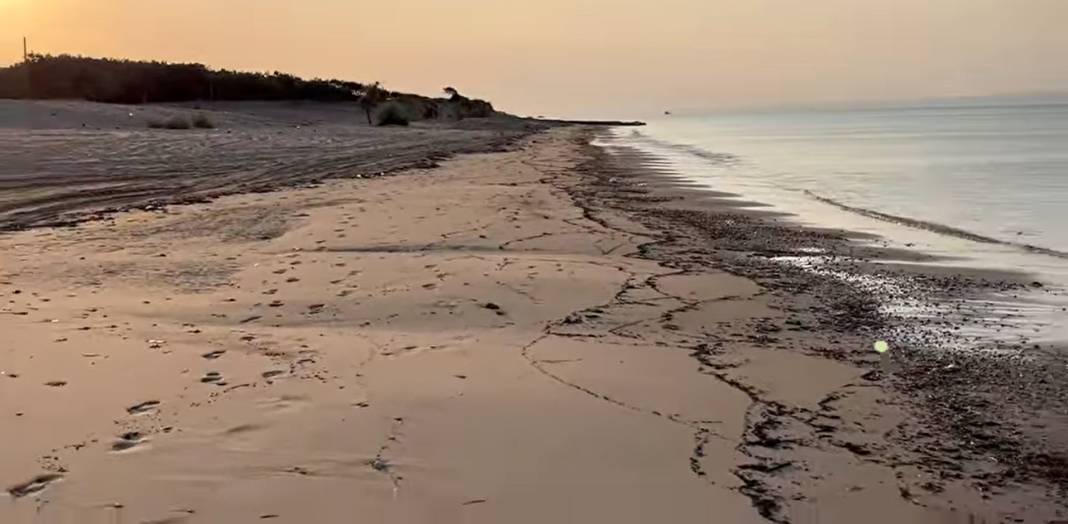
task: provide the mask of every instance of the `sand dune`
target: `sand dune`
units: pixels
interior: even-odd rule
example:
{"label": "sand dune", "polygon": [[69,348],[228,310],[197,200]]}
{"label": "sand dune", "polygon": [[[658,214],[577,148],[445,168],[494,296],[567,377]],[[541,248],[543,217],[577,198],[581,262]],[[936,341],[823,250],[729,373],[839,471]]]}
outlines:
{"label": "sand dune", "polygon": [[[406,168],[432,165],[442,158],[459,153],[492,151],[528,132],[534,124],[505,116],[454,123],[421,123],[408,128],[369,128],[362,112],[352,104],[242,102],[203,105],[131,106],[65,101],[0,101],[0,149],[5,153],[0,167],[0,230],[68,222],[102,209],[139,206],[154,202],[189,202],[240,191],[258,191],[315,182],[333,177],[370,176]],[[207,130],[148,129],[148,122],[204,115],[218,127]]]}

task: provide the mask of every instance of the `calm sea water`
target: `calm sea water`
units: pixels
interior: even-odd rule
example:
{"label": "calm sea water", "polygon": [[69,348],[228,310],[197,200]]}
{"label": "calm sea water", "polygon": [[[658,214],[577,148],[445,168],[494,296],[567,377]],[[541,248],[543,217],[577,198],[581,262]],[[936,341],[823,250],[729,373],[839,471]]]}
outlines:
{"label": "calm sea water", "polygon": [[[876,233],[888,244],[945,256],[952,264],[984,268],[1021,270],[1062,289],[1068,286],[1068,102],[1048,103],[982,104],[710,114],[699,116],[673,116],[655,120],[643,129],[619,128],[605,144],[639,148],[667,160],[681,175],[716,190],[736,193],[740,201],[754,201],[793,215],[796,222]],[[1068,318],[1049,318],[1050,327],[1065,326],[1056,337],[1068,336]]]}

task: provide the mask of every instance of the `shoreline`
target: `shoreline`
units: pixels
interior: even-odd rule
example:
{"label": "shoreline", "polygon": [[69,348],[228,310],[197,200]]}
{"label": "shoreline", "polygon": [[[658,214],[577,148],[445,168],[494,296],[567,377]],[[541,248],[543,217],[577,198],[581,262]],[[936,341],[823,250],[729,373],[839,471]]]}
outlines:
{"label": "shoreline", "polygon": [[[210,203],[125,213],[63,229],[39,229],[0,235],[0,327],[14,335],[0,349],[0,416],[17,428],[5,441],[0,481],[11,499],[0,516],[58,521],[71,515],[129,519],[344,521],[356,514],[373,521],[498,522],[562,520],[630,522],[727,520],[741,522],[950,522],[1017,517],[1031,522],[1064,517],[1066,509],[1043,482],[1057,481],[1057,469],[1025,469],[1022,454],[1006,468],[990,467],[983,448],[964,448],[953,438],[934,443],[939,427],[908,396],[946,386],[948,402],[983,369],[965,363],[938,384],[913,384],[926,362],[908,360],[904,385],[881,378],[867,332],[884,328],[863,292],[761,262],[760,250],[780,251],[804,240],[849,251],[847,234],[790,228],[702,201],[703,194],[672,184],[648,157],[609,154],[589,141],[597,129],[570,126],[527,136],[506,152],[464,155],[393,177],[327,181],[312,187],[222,197]],[[1004,471],[1020,471],[1010,488]]]}
{"label": "shoreline", "polygon": [[[822,318],[813,323],[792,321],[766,330],[772,340],[784,329],[831,332],[828,348],[809,348],[822,356],[871,369],[865,378],[899,397],[896,401],[910,406],[920,424],[936,430],[920,429],[914,442],[905,444],[904,434],[898,436],[899,453],[917,453],[932,464],[953,464],[954,475],[991,460],[1002,465],[979,468],[971,479],[987,498],[1015,480],[1030,478],[1049,485],[1052,493],[1068,492],[1068,441],[1052,437],[1068,426],[1068,408],[1062,394],[1068,384],[1067,359],[1048,344],[1051,351],[1004,355],[940,351],[938,347],[965,337],[954,332],[963,322],[997,325],[997,319],[983,319],[981,311],[968,312],[950,322],[937,318],[924,321],[881,312],[877,296],[841,275],[892,275],[915,286],[902,292],[919,295],[913,299],[933,311],[935,302],[963,303],[988,299],[988,293],[1027,289],[1032,283],[1022,274],[965,268],[923,266],[925,254],[888,249],[856,241],[868,239],[846,231],[821,229],[773,220],[777,216],[747,202],[721,198],[714,190],[675,180],[675,174],[662,168],[653,156],[614,145],[615,153],[606,153],[609,175],[602,176],[602,200],[656,224],[658,229],[684,228],[709,246],[687,249],[707,252],[715,265],[780,291],[802,295],[792,304],[782,306],[785,311],[818,310]],[[777,262],[786,256],[812,257],[805,252],[814,245],[826,254],[826,275]],[[874,339],[892,340],[894,371],[888,378],[870,345]],[[911,498],[922,492],[935,499],[946,488],[931,480],[920,490],[903,488],[902,497]],[[911,259],[920,263],[903,266],[873,261]],[[938,466],[919,468],[946,478]],[[859,447],[850,450],[867,457],[872,451]],[[641,163],[654,166],[642,175]],[[950,430],[950,440],[936,431]],[[1039,426],[1031,417],[1046,418]],[[601,165],[590,172],[606,171]]]}

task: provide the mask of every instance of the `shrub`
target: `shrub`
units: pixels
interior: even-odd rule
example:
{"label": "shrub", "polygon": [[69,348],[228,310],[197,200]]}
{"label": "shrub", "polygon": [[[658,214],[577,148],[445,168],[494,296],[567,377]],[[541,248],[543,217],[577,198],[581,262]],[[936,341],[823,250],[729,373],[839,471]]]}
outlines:
{"label": "shrub", "polygon": [[385,100],[387,94],[380,86],[379,81],[365,86],[358,92],[359,96],[359,104],[364,111],[369,125],[376,125],[373,119],[373,114],[378,106]]}
{"label": "shrub", "polygon": [[153,119],[148,121],[148,127],[155,129],[186,130],[191,128],[192,126],[189,120],[179,116],[175,116],[165,121]]}
{"label": "shrub", "polygon": [[374,117],[374,126],[409,126],[409,120],[400,105],[394,102],[389,102],[377,108]]}
{"label": "shrub", "polygon": [[201,129],[211,129],[215,128],[215,124],[207,115],[203,114],[198,114],[193,117],[192,122],[193,127]]}

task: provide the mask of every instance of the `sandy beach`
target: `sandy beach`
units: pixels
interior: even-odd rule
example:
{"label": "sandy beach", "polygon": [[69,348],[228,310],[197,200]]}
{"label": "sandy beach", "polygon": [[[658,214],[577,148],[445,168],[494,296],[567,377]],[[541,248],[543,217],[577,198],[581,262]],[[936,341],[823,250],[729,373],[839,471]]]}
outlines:
{"label": "sandy beach", "polygon": [[[292,117],[219,109],[220,129],[183,135],[130,128],[87,133],[58,125],[17,158],[46,172],[62,172],[77,160],[102,179],[116,166],[139,166],[119,192],[108,181],[99,201],[77,196],[96,182],[63,176],[38,201],[21,195],[0,207],[4,227],[30,229],[0,234],[0,484],[9,499],[0,504],[0,522],[613,522],[1047,522],[1066,518],[1064,462],[1018,443],[1040,441],[1061,450],[1060,415],[1041,428],[1006,427],[999,435],[1018,451],[1015,463],[931,422],[936,410],[905,390],[919,374],[890,379],[872,348],[862,299],[747,262],[752,253],[799,238],[829,243],[849,240],[845,234],[769,226],[756,214],[722,210],[711,192],[697,193],[659,170],[655,160],[592,147],[597,127],[470,123],[466,127],[338,131],[328,116],[298,131]],[[109,150],[114,141],[153,151],[151,158],[127,151],[86,160],[84,151]],[[0,178],[6,197],[38,187],[36,179]],[[242,179],[221,185],[217,175],[236,168]],[[174,157],[159,156],[153,140],[173,145]],[[191,164],[202,177],[173,182]],[[39,121],[48,122],[54,109],[37,107]],[[714,218],[717,208],[743,225]],[[100,206],[133,209],[101,214]]]}
{"label": "sandy beach", "polygon": [[[154,105],[93,104],[76,101],[28,101],[0,100],[0,147],[5,153],[0,168],[0,230],[75,223],[87,213],[203,201],[231,193],[264,191],[340,177],[370,177],[414,167],[429,167],[449,155],[491,151],[543,125],[508,117],[486,118],[443,124],[427,123],[409,128],[373,128],[365,124],[363,112],[354,104],[306,102],[225,102]],[[148,130],[147,123],[202,116],[218,130]]]}

